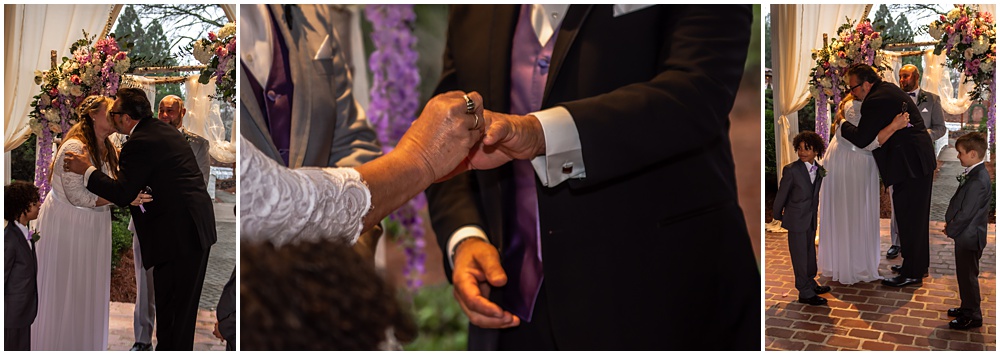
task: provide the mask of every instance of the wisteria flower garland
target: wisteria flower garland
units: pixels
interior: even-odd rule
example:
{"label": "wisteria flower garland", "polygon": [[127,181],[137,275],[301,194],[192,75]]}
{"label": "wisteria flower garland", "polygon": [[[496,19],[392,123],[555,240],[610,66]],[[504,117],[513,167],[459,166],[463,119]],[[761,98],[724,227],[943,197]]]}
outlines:
{"label": "wisteria flower garland", "polygon": [[[416,117],[419,101],[418,87],[420,78],[416,64],[418,55],[415,49],[416,41],[412,28],[416,17],[412,5],[367,5],[364,12],[366,17],[373,25],[371,36],[375,49],[369,59],[369,65],[373,73],[373,82],[371,90],[371,100],[368,114],[380,138],[386,152],[391,151]],[[426,205],[425,196],[421,193],[402,207],[391,214],[389,220],[399,224],[397,236],[407,255],[407,262],[403,272],[406,277],[408,289],[414,290],[420,287],[422,283],[421,278],[425,270],[424,235],[423,220],[418,212]]]}
{"label": "wisteria flower garland", "polygon": [[51,188],[49,184],[50,165],[52,160],[52,144],[56,135],[66,132],[78,119],[74,110],[88,95],[99,95],[114,96],[119,88],[121,76],[130,70],[131,63],[127,51],[122,51],[114,35],[93,42],[96,36],[90,36],[84,31],[83,38],[75,42],[70,48],[71,56],[63,57],[60,65],[47,71],[35,71],[35,83],[40,85],[40,93],[34,96],[31,104],[32,110],[29,114],[29,126],[34,134],[39,137],[35,174],[35,185],[39,187],[40,199],[44,200]]}

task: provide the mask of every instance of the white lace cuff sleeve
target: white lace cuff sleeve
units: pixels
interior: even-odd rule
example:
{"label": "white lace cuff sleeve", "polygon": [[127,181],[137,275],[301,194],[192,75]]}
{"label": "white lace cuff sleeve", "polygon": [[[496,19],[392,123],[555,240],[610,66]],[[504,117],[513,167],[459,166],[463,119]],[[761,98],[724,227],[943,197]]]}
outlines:
{"label": "white lace cuff sleeve", "polygon": [[371,209],[371,194],[358,172],[350,168],[311,168],[289,169],[268,158],[251,143],[244,140],[240,145],[240,207],[241,239],[255,241],[271,240],[276,246],[303,240],[336,239],[355,243],[363,228],[363,218]]}
{"label": "white lace cuff sleeve", "polygon": [[95,207],[98,196],[92,193],[87,190],[84,181],[84,176],[67,171],[64,171],[64,158],[67,151],[83,155],[85,146],[82,142],[76,139],[70,139],[65,142],[59,150],[55,160],[54,173],[60,174],[60,180],[62,184],[62,189],[66,198],[71,204],[81,207]]}

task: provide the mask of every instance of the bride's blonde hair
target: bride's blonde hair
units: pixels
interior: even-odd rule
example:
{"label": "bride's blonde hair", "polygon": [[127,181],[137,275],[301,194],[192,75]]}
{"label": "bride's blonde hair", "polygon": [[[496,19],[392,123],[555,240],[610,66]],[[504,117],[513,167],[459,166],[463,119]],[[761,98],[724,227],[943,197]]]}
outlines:
{"label": "bride's blonde hair", "polygon": [[831,137],[835,135],[837,128],[840,122],[846,120],[845,107],[847,102],[855,101],[855,97],[849,92],[841,101],[838,105],[837,111],[835,115],[835,121],[831,123],[830,134]]}

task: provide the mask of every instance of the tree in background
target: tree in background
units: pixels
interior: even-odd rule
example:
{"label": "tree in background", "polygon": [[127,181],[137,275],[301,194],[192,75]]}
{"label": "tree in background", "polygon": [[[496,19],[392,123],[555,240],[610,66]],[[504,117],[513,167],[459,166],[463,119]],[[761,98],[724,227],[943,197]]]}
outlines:
{"label": "tree in background", "polygon": [[[880,32],[884,44],[914,43],[915,30],[911,27],[907,18],[905,12],[899,12],[899,17],[894,19],[890,10],[885,4],[881,4],[876,12],[872,23],[875,30]],[[912,64],[919,68],[923,68],[922,61],[922,56],[907,56],[902,58],[903,65]],[[908,51],[921,49],[918,47],[903,47],[896,50]],[[898,73],[893,74],[898,76]]]}
{"label": "tree in background", "polygon": [[[133,68],[156,66],[175,66],[179,63],[171,53],[171,45],[159,20],[154,18],[145,27],[140,20],[140,13],[131,5],[127,5],[122,11],[113,32],[117,38],[122,39],[127,45]],[[160,100],[167,95],[175,95],[183,97],[179,82],[175,84],[157,84],[155,101],[151,103],[155,112]],[[145,74],[150,77],[175,75],[167,73],[168,74]],[[144,18],[148,18],[147,14],[142,14]]]}

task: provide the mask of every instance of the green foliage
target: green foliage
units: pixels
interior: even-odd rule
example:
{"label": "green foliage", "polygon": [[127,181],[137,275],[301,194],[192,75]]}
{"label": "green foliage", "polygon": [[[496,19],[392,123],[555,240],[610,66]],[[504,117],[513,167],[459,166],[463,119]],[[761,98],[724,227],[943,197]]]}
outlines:
{"label": "green foliage", "polygon": [[776,175],[776,152],[774,124],[773,101],[773,90],[768,87],[765,91],[765,113],[763,119],[765,126],[765,176]]}
{"label": "green foliage", "polygon": [[[913,43],[915,35],[914,30],[909,23],[905,13],[900,13],[898,18],[893,18],[887,6],[883,3],[876,12],[875,17],[872,23],[874,29],[880,32],[884,44]],[[912,64],[919,68],[923,68],[922,63],[922,56],[906,56],[902,58],[903,65]],[[919,50],[919,47],[905,47],[900,50]]]}
{"label": "green foliage", "polygon": [[[761,17],[761,4],[753,4],[753,21],[747,59],[745,65],[745,71],[749,72],[751,71],[756,72],[760,71],[761,56],[760,49],[761,31],[760,33]],[[757,77],[759,83],[759,75]]]}
{"label": "green foliage", "polygon": [[113,269],[119,265],[122,254],[130,248],[132,248],[132,232],[128,230],[130,215],[128,208],[122,208],[112,205],[111,211],[112,215],[112,254],[111,265]]}
{"label": "green foliage", "polygon": [[[171,53],[172,47],[159,20],[154,18],[146,26],[142,25],[140,18],[147,18],[145,13],[137,12],[133,5],[128,5],[123,9],[113,33],[118,38],[122,39],[123,45],[127,47],[132,68],[155,66],[178,66],[178,61]],[[179,82],[171,84],[161,84],[157,85],[155,101],[151,103],[155,112],[160,100],[167,95],[176,95],[183,98]],[[171,73],[165,74],[144,74],[151,77],[169,75],[174,75]]]}
{"label": "green foliage", "polygon": [[765,43],[764,64],[766,68],[773,68],[771,58],[771,17],[769,12],[765,18],[765,27],[763,35],[765,38]]}
{"label": "green foliage", "polygon": [[15,149],[11,151],[11,179],[32,182],[33,183],[36,164],[36,136],[32,133],[28,139]]}
{"label": "green foliage", "polygon": [[451,284],[422,287],[414,296],[413,302],[414,310],[414,319],[418,327],[419,335],[412,343],[405,346],[405,350],[416,350],[431,351],[454,350],[465,351],[467,347],[468,326],[469,321],[454,298]]}

